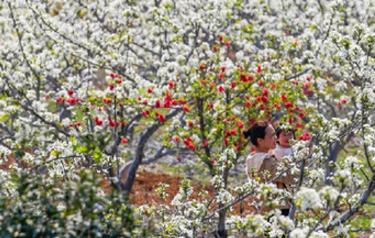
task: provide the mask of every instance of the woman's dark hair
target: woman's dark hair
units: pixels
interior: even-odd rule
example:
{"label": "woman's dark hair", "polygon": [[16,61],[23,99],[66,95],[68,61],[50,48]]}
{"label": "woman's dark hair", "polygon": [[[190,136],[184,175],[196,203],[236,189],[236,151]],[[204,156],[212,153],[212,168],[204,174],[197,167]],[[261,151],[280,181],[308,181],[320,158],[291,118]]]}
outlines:
{"label": "woman's dark hair", "polygon": [[277,130],[275,130],[277,138],[279,138],[280,135],[283,130],[283,128],[282,130],[279,126],[278,128],[275,129]]}
{"label": "woman's dark hair", "polygon": [[259,138],[265,139],[264,138],[266,134],[266,128],[270,125],[266,122],[257,122],[248,130],[243,132],[243,135],[248,139],[250,138],[251,143],[256,146],[258,145],[257,140]]}

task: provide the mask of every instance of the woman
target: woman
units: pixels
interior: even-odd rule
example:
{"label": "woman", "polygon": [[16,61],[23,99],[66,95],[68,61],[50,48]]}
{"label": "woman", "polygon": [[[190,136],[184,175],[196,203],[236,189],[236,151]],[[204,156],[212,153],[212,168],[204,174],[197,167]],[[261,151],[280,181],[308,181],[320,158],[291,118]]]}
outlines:
{"label": "woman", "polygon": [[[284,176],[277,176],[277,169],[280,165],[280,161],[275,158],[276,157],[269,152],[276,148],[276,133],[272,125],[266,122],[256,122],[248,131],[244,132],[245,137],[250,139],[251,143],[255,146],[255,152],[251,153],[246,160],[247,174],[250,180],[252,178],[259,177],[263,181],[269,181],[274,179],[274,183],[276,184],[278,188],[289,189],[293,181],[293,177],[289,173],[285,173]],[[289,214],[290,204],[281,207],[282,214],[286,216]]]}

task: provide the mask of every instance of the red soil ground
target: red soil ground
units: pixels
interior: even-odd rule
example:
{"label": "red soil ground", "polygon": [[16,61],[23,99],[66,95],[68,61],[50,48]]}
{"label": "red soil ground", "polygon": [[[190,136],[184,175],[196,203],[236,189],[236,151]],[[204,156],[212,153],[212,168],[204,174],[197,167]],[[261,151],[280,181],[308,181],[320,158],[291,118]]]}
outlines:
{"label": "red soil ground", "polygon": [[[135,205],[152,204],[156,205],[160,204],[164,204],[169,205],[174,197],[177,193],[179,189],[181,178],[176,176],[172,176],[167,174],[154,173],[149,171],[138,171],[135,182],[133,186],[132,191],[130,195],[130,199],[131,203]],[[193,181],[192,184],[193,189],[193,193],[189,198],[199,200],[207,197],[202,197],[199,192],[205,191],[208,192],[208,199],[214,197],[214,188],[211,186],[205,186],[201,184],[197,181]],[[244,215],[252,212],[255,210],[249,205],[252,199],[248,198],[241,203],[235,204],[233,212],[236,214],[240,214]],[[157,192],[154,190],[162,183],[170,185],[166,190],[168,196],[165,200],[161,199]],[[214,209],[215,204],[211,209]]]}

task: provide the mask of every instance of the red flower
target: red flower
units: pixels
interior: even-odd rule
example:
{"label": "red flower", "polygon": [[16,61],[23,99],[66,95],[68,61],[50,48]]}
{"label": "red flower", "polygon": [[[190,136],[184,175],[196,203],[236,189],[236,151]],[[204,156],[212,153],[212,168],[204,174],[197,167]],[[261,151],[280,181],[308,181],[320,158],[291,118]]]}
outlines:
{"label": "red flower", "polygon": [[114,89],[114,84],[110,83],[112,84],[109,84],[109,88],[112,92]]}
{"label": "red flower", "polygon": [[108,104],[112,101],[111,100],[110,98],[103,98],[102,102],[103,100],[103,103]]}
{"label": "red flower", "polygon": [[155,102],[155,106],[156,108],[160,108],[161,107],[161,103],[159,99],[158,98]]}
{"label": "red flower", "polygon": [[171,100],[172,99],[172,95],[171,95],[170,91],[166,90],[165,95],[165,100]]}
{"label": "red flower", "polygon": [[259,86],[262,87],[263,87],[264,84],[262,80],[259,80],[258,83]]}
{"label": "red flower", "polygon": [[236,126],[242,129],[244,127],[244,123],[240,120],[239,120],[237,121],[236,122]]}
{"label": "red flower", "polygon": [[192,150],[194,151],[196,149],[195,145],[191,143],[191,145],[190,143],[187,147]]}
{"label": "red flower", "polygon": [[199,69],[202,71],[206,69],[206,64],[202,63],[200,64],[199,65]]}
{"label": "red flower", "polygon": [[160,123],[164,123],[166,121],[166,117],[162,114],[160,113],[156,113],[156,116]]}
{"label": "red flower", "polygon": [[230,129],[228,132],[228,135],[233,136],[235,136],[237,133],[237,129],[233,128],[234,129]]}
{"label": "red flower", "polygon": [[309,132],[305,131],[299,138],[299,140],[307,141],[311,139],[311,134]]}
{"label": "red flower", "polygon": [[246,108],[250,108],[252,105],[250,101],[248,100],[245,101],[245,106]]}
{"label": "red flower", "polygon": [[341,98],[340,101],[341,104],[346,104],[348,101],[348,99],[346,98]]}
{"label": "red flower", "polygon": [[113,120],[109,118],[109,126],[112,128],[116,127],[117,124],[116,121]]}
{"label": "red flower", "polygon": [[186,102],[185,100],[177,100],[177,104],[179,105],[183,105],[187,103]]}
{"label": "red flower", "polygon": [[225,75],[224,73],[220,73],[216,76],[220,79],[224,79]]}
{"label": "red flower", "polygon": [[179,143],[180,141],[180,137],[176,135],[172,137],[172,139],[175,143]]}
{"label": "red flower", "polygon": [[289,101],[287,102],[285,102],[284,105],[288,110],[290,108],[293,107],[293,103]]}
{"label": "red flower", "polygon": [[81,124],[80,120],[79,122],[78,120],[76,123],[75,121],[75,126],[79,127]]}
{"label": "red flower", "polygon": [[286,102],[287,100],[287,96],[284,94],[282,94],[281,97],[282,102]]}
{"label": "red flower", "polygon": [[150,95],[153,91],[153,88],[148,88],[147,91]]}
{"label": "red flower", "polygon": [[71,96],[75,93],[74,92],[72,89],[68,89],[70,90],[67,90],[67,94],[70,96]]}
{"label": "red flower", "polygon": [[218,52],[220,50],[220,46],[216,44],[214,46],[213,44],[212,51],[214,52]]}
{"label": "red flower", "polygon": [[218,38],[220,42],[223,42],[224,40],[224,36],[223,35],[219,35]]}
{"label": "red flower", "polygon": [[309,82],[304,82],[302,86],[302,88],[309,88],[311,85],[311,83]]}
{"label": "red flower", "polygon": [[247,82],[247,75],[245,74],[241,74],[240,77],[240,81],[245,82]]}
{"label": "red flower", "polygon": [[148,117],[150,113],[148,110],[144,110],[146,111],[142,111],[141,115],[144,117]]}
{"label": "red flower", "polygon": [[262,96],[257,96],[256,98],[257,102],[261,102],[262,100]]}
{"label": "red flower", "polygon": [[220,66],[220,70],[222,73],[225,72],[226,68],[226,66],[222,65],[224,66]]}
{"label": "red flower", "polygon": [[112,79],[119,77],[119,75],[115,73],[111,73],[109,74]]}
{"label": "red flower", "polygon": [[65,100],[65,98],[61,96],[60,96],[56,98],[56,103],[60,105],[64,104]]}
{"label": "red flower", "polygon": [[227,47],[229,49],[231,45],[231,40],[230,42],[229,40],[225,42],[226,49]]}
{"label": "red flower", "polygon": [[236,82],[232,81],[231,84],[230,88],[231,86],[231,89],[234,89],[236,86]]}
{"label": "red flower", "polygon": [[194,150],[196,149],[195,145],[194,145],[191,137],[188,137],[184,139],[183,142],[187,148],[192,149],[190,150]]}
{"label": "red flower", "polygon": [[254,76],[245,74],[241,74],[240,76],[240,80],[243,82],[249,82],[254,80]]}
{"label": "red flower", "polygon": [[261,73],[262,72],[262,68],[260,64],[258,64],[256,70],[257,73]]}
{"label": "red flower", "polygon": [[266,96],[262,96],[262,101],[265,103],[269,102],[268,101],[268,97]]}
{"label": "red flower", "polygon": [[224,137],[224,143],[226,147],[229,143],[229,139],[226,137]]}
{"label": "red flower", "polygon": [[268,96],[269,90],[266,88],[265,87],[262,91],[262,95],[267,96]]}
{"label": "red flower", "polygon": [[239,152],[241,148],[241,143],[238,143],[236,146],[236,151]]}
{"label": "red flower", "polygon": [[166,108],[169,108],[171,104],[171,100],[169,98],[165,97],[164,100],[163,106]]}
{"label": "red flower", "polygon": [[95,120],[95,124],[99,126],[103,125],[103,121],[97,116],[93,119]]}
{"label": "red flower", "polygon": [[116,80],[116,83],[119,85],[123,84],[122,83],[122,81],[123,80],[120,79]]}
{"label": "red flower", "polygon": [[218,92],[222,93],[223,91],[224,93],[225,87],[224,89],[224,85],[219,85],[217,88]]}
{"label": "red flower", "polygon": [[129,140],[125,137],[121,137],[121,142],[122,144],[126,144],[128,141]]}
{"label": "red flower", "polygon": [[190,110],[189,106],[186,104],[183,106],[183,111],[185,112],[189,112]]}
{"label": "red flower", "polygon": [[71,97],[73,98],[68,98],[66,101],[68,104],[73,105],[77,104],[79,102],[79,98],[75,97]]}
{"label": "red flower", "polygon": [[169,80],[168,85],[169,89],[173,89],[175,84],[174,85],[174,81],[173,80]]}
{"label": "red flower", "polygon": [[187,125],[188,125],[190,128],[194,126],[193,121],[191,120],[186,120]]}

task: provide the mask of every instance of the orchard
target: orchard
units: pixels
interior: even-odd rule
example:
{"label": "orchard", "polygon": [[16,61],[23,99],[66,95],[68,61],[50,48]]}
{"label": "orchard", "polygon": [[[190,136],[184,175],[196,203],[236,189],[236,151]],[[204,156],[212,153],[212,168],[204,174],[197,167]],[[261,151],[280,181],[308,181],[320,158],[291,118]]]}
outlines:
{"label": "orchard", "polygon": [[[375,237],[375,3],[371,1],[283,0],[196,0],[60,1],[4,0],[0,5],[0,181],[0,237],[318,237]],[[292,153],[282,159],[274,177],[264,180],[246,175],[246,160],[254,149],[245,133],[259,121],[293,132]],[[147,193],[159,196],[156,203],[137,204],[134,199],[138,191],[140,170],[150,176],[156,171],[162,176],[178,177],[178,192],[171,194],[168,189],[173,183],[169,180],[152,187]],[[293,176],[293,185],[287,190],[279,188],[274,181],[288,175]],[[283,215],[279,208],[288,199],[290,206],[288,216]]]}

